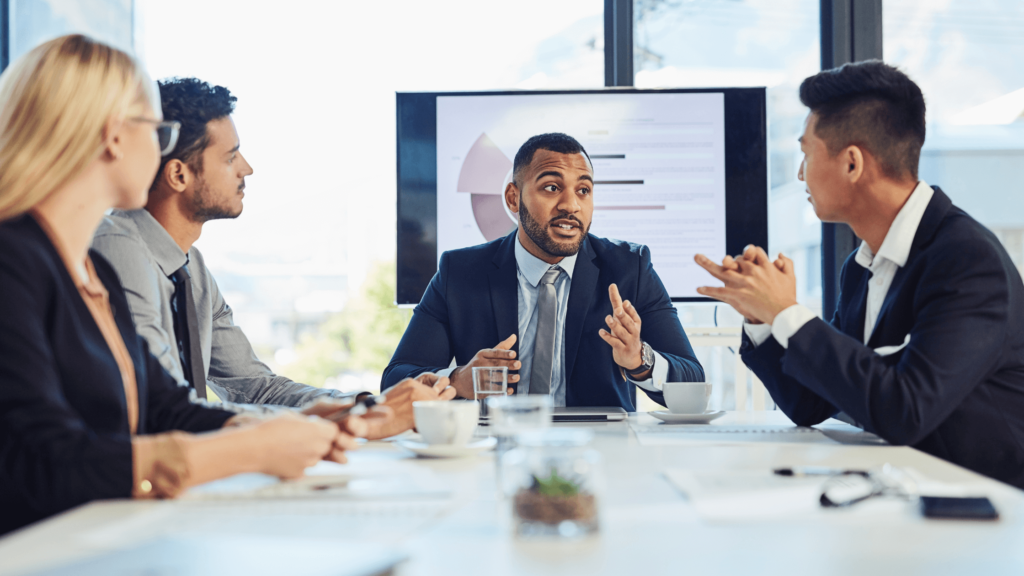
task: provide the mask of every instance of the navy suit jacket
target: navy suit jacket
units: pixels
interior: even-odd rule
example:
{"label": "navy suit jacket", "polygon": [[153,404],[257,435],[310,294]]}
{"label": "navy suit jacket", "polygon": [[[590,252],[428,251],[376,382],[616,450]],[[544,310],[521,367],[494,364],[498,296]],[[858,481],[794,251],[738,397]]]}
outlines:
{"label": "navy suit jacket", "polygon": [[[131,497],[133,481],[132,438],[129,428],[126,399],[121,374],[114,357],[59,254],[37,222],[28,215],[0,224],[0,445],[0,534],[95,499]],[[133,362],[138,388],[138,435],[177,430],[200,432],[220,428],[232,413],[191,403],[188,389],[178,386],[149,352],[145,342],[135,332],[126,296],[112,267],[98,253],[90,252],[98,278],[107,289],[116,324]]]}
{"label": "navy suit jacket", "polygon": [[[893,444],[907,445],[1024,489],[1024,286],[1016,268],[997,238],[959,208],[937,187],[914,237],[908,261],[895,275],[867,345],[863,345],[866,299],[870,272],[848,257],[842,270],[839,306],[830,325],[817,318],[804,325],[783,349],[773,337],[755,348],[746,336],[742,348],[743,361],[760,377],[781,409],[798,425],[814,425],[842,411],[866,428]],[[887,357],[874,353],[873,348],[902,345],[909,334],[909,344]]]}
{"label": "navy suit jacket", "polygon": [[[650,252],[645,246],[588,235],[577,258],[570,287],[565,324],[565,374],[567,406],[619,406],[635,412],[635,387],[624,379],[614,361],[611,347],[600,338],[598,330],[606,326],[604,318],[612,312],[608,294],[609,284],[616,283],[623,299],[632,302],[642,319],[641,337],[670,364],[668,381],[704,381],[704,373],[691,348],[669,296],[651,263]],[[384,390],[406,378],[447,368],[454,357],[459,365],[466,365],[479,350],[492,347],[518,331],[518,280],[514,249],[516,230],[507,236],[482,245],[445,252],[433,277],[381,381]],[[647,392],[652,399],[664,405],[663,394]],[[518,351],[519,337],[513,349]]]}

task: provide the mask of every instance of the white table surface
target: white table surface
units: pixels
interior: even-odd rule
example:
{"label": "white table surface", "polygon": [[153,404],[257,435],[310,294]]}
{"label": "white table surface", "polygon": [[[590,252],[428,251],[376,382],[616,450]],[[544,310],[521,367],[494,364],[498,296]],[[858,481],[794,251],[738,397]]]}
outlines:
{"label": "white table surface", "polygon": [[[398,568],[399,575],[517,574],[767,574],[1024,574],[1024,493],[907,447],[846,445],[825,439],[815,442],[761,442],[732,445],[680,445],[642,446],[627,423],[562,425],[591,428],[595,434],[593,446],[604,458],[601,534],[576,542],[523,541],[511,536],[506,503],[496,496],[493,455],[451,460],[416,459],[403,450],[383,442],[369,443],[351,455],[350,469],[399,466],[399,473],[426,473],[452,489],[453,498],[409,504],[337,502],[333,500],[101,502],[86,505],[0,539],[0,574],[23,574],[183,530],[213,539],[225,533],[392,545],[410,558]],[[822,465],[846,468],[876,468],[886,463],[911,468],[931,480],[972,485],[989,497],[1002,515],[996,523],[923,520],[909,502],[901,513],[876,515],[832,511],[821,518],[723,523],[705,522],[662,474],[667,468],[761,470],[798,465]],[[730,413],[715,424],[788,424],[780,412]],[[821,428],[843,431],[851,428],[831,420]],[[648,414],[630,415],[634,422],[655,423]],[[301,574],[302,558],[296,558],[294,574]]]}

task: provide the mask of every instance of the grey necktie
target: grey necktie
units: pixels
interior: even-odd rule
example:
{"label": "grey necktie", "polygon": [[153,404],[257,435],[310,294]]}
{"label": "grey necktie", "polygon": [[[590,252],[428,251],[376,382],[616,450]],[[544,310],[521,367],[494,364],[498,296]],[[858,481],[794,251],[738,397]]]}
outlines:
{"label": "grey necktie", "polygon": [[554,349],[557,305],[556,292],[554,284],[562,271],[561,267],[556,266],[549,269],[542,278],[538,287],[538,319],[536,337],[534,345],[533,356],[529,387],[529,394],[550,394]]}

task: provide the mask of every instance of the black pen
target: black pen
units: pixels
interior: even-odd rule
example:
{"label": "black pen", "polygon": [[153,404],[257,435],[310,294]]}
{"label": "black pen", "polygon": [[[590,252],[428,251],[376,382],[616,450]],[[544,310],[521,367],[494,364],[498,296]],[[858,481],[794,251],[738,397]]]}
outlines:
{"label": "black pen", "polygon": [[832,476],[842,474],[864,474],[864,471],[858,470],[848,470],[819,466],[797,466],[789,468],[778,468],[773,470],[774,474],[782,476],[796,477],[817,476]]}
{"label": "black pen", "polygon": [[358,416],[366,413],[371,408],[376,405],[384,403],[386,399],[385,394],[379,395],[370,395],[366,396],[362,399],[357,401],[352,405],[348,407],[337,411],[326,416],[325,419],[336,423],[340,422],[349,416]]}

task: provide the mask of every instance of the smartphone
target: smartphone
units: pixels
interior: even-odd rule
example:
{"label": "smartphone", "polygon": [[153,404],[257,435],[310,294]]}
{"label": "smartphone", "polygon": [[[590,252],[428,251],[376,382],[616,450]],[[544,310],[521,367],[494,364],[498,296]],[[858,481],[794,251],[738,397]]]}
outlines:
{"label": "smartphone", "polygon": [[987,497],[938,497],[922,496],[920,499],[922,514],[928,518],[987,520],[996,520],[999,516],[995,508]]}

